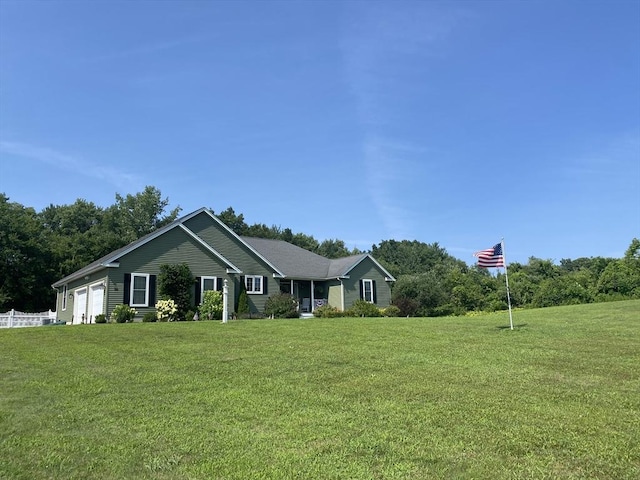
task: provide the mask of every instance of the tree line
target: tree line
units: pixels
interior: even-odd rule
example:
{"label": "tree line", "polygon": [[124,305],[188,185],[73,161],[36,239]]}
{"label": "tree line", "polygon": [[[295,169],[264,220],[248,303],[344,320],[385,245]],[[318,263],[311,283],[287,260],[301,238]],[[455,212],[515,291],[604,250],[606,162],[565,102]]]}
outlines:
{"label": "tree line", "polygon": [[[70,205],[50,205],[41,211],[13,202],[4,194],[0,194],[0,312],[13,308],[23,311],[39,311],[51,308],[55,303],[55,292],[49,285],[101,257],[175,220],[181,211],[180,207],[169,209],[169,202],[156,187],[148,186],[141,192],[124,196],[116,194],[114,204],[104,209],[82,198]],[[392,291],[392,301],[404,316],[435,316],[465,313],[471,311],[493,311],[507,308],[506,289],[503,274],[492,275],[487,270],[472,266],[448,254],[437,242],[430,244],[417,241],[385,240],[371,247],[370,253],[397,279]],[[640,240],[634,238],[622,259],[596,257],[561,260],[559,266],[548,260],[531,257],[527,264],[512,263],[508,265],[512,307],[537,307],[634,298],[640,298]],[[284,240],[328,258],[338,258],[364,252],[347,248],[343,240],[335,239],[319,241],[312,236],[294,232],[289,228],[248,223],[230,207],[215,215],[238,235]]]}

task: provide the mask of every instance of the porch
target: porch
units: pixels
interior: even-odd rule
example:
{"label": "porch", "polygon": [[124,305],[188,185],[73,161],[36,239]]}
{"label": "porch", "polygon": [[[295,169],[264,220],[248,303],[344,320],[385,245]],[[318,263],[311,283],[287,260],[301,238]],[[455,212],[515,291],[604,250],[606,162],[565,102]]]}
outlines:
{"label": "porch", "polygon": [[280,292],[291,294],[297,300],[301,316],[312,316],[313,311],[318,307],[329,304],[329,286],[327,281],[302,280],[286,279],[280,281]]}

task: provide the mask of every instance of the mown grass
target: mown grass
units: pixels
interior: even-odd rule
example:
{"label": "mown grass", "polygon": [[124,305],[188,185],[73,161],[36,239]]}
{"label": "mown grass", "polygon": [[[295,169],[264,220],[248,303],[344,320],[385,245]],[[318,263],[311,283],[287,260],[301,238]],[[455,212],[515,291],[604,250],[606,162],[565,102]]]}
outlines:
{"label": "mown grass", "polygon": [[411,319],[335,319],[234,321],[226,325],[214,322],[46,327],[0,331],[0,478],[210,479],[525,479],[640,478],[640,301],[518,311],[514,315],[515,330],[509,330],[507,313],[465,318]]}

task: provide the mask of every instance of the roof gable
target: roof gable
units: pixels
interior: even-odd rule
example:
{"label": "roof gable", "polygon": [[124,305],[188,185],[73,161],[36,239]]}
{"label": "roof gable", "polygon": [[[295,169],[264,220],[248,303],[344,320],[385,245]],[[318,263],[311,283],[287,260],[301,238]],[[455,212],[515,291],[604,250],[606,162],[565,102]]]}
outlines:
{"label": "roof gable", "polygon": [[[125,255],[139,248],[175,228],[180,228],[195,241],[200,244],[207,250],[226,264],[229,269],[238,273],[241,273],[240,269],[227,259],[210,245],[184,226],[185,222],[198,215],[204,213],[224,228],[229,228],[213,215],[208,209],[203,207],[172,222],[150,233],[131,243],[104,256],[84,267],[52,284],[54,288],[105,268],[114,267],[118,265],[118,260]],[[234,234],[238,241],[242,242],[241,238]]]}
{"label": "roof gable", "polygon": [[240,237],[244,242],[250,245],[258,252],[278,267],[286,278],[324,280],[334,278],[347,277],[354,268],[366,259],[370,259],[383,273],[390,282],[396,279],[370,255],[366,253],[333,259],[324,257],[282,240],[267,239],[252,237]]}
{"label": "roof gable", "polygon": [[185,226],[185,222],[203,213],[221,228],[226,230],[234,239],[245,246],[251,253],[261,260],[274,271],[274,276],[289,278],[316,280],[347,277],[352,270],[365,259],[369,258],[386,276],[388,280],[395,281],[392,275],[367,253],[334,259],[329,259],[282,240],[276,240],[251,237],[242,237],[238,235],[218,218],[208,209],[203,207],[174,221],[167,225],[127,245],[104,256],[56,282],[52,286],[57,287],[103,269],[117,266],[120,258],[150,242],[171,230],[178,228],[185,232],[188,236],[226,264],[231,273],[243,273],[240,269],[221,254],[211,245]]}

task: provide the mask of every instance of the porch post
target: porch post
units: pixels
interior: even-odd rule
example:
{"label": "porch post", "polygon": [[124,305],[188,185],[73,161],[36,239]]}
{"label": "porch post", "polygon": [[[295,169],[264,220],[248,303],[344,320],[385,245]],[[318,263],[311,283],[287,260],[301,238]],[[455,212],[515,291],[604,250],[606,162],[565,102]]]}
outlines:
{"label": "porch post", "polygon": [[223,306],[222,323],[227,323],[228,319],[228,280],[224,278],[223,285]]}
{"label": "porch post", "polygon": [[310,309],[312,313],[314,310],[315,305],[314,292],[314,282],[315,281],[311,280],[311,302]]}

